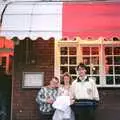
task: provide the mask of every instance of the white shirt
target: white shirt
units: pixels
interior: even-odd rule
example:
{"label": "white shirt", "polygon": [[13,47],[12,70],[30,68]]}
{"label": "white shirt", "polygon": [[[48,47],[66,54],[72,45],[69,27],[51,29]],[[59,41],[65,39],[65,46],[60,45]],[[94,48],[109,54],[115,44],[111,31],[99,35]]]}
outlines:
{"label": "white shirt", "polygon": [[69,96],[70,92],[70,87],[68,88],[63,87],[65,86],[60,86],[58,90],[58,95],[61,96]]}
{"label": "white shirt", "polygon": [[[99,100],[99,96],[97,88],[95,82],[96,81],[91,78],[90,77],[88,81],[82,80],[81,82],[77,82],[77,78],[75,81],[73,81],[71,88],[71,93],[72,95],[71,96],[76,99],[84,99],[97,100],[98,101]],[[87,77],[88,76],[84,77],[87,78]]]}

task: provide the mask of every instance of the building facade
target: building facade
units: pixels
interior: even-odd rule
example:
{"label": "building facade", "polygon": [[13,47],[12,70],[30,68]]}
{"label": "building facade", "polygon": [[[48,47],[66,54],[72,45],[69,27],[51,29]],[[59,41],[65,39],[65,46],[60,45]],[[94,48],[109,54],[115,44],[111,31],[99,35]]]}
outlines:
{"label": "building facade", "polygon": [[[103,120],[107,119],[112,120],[116,120],[120,119],[119,115],[120,107],[119,109],[120,91],[120,41],[119,32],[120,22],[119,24],[120,14],[118,11],[120,6],[119,2],[102,3],[100,2],[92,4],[88,3],[68,2],[70,3],[64,2],[65,3],[57,2],[38,2],[30,1],[28,2],[10,2],[2,12],[1,17],[1,28],[0,35],[5,36],[13,41],[14,41],[13,65],[12,80],[11,107],[11,120],[40,120],[38,106],[35,101],[36,96],[38,91],[42,85],[47,85],[53,76],[61,77],[64,72],[68,72],[72,75],[73,79],[76,79],[77,75],[75,68],[79,62],[84,62],[88,67],[88,72],[87,74],[95,79],[100,95],[100,101],[99,106],[96,113],[96,120]],[[8,67],[6,67],[6,71],[9,71]],[[4,64],[5,66],[9,66],[8,64]]]}
{"label": "building facade", "polygon": [[[25,40],[21,40],[18,46],[17,44],[15,48],[14,65],[14,72],[13,89],[12,118],[17,120],[21,119],[25,119],[32,120],[33,118],[37,120],[39,119],[39,112],[38,107],[35,101],[36,96],[39,89],[41,85],[47,85],[50,79],[54,76],[60,77],[64,72],[69,72],[72,76],[74,80],[77,77],[76,73],[75,68],[79,62],[84,62],[88,67],[88,75],[95,78],[98,88],[100,95],[100,103],[96,113],[97,117],[96,120],[107,119],[111,120],[115,119],[119,119],[119,99],[120,94],[119,85],[120,85],[119,80],[120,70],[119,72],[120,64],[120,60],[115,58],[120,56],[120,41],[114,41],[113,39],[109,41],[105,41],[104,39],[94,40],[84,40],[84,43],[80,38],[76,38],[76,40],[61,40],[57,41],[52,38],[49,40],[38,39],[34,41],[30,40],[30,38],[26,38]],[[39,74],[43,73],[41,77],[29,77],[29,76],[37,74],[35,73]],[[112,71],[110,70],[112,66]],[[25,77],[26,74],[28,77]],[[108,60],[106,63],[106,59]]]}

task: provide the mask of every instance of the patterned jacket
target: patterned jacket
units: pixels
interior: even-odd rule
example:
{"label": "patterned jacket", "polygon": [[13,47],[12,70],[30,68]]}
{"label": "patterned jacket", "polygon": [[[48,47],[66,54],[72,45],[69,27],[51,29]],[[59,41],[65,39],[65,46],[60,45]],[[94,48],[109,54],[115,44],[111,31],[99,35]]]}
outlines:
{"label": "patterned jacket", "polygon": [[48,112],[53,111],[53,109],[52,104],[48,104],[46,100],[48,99],[46,98],[50,98],[54,100],[56,99],[58,93],[58,89],[55,89],[47,87],[42,87],[39,91],[36,98],[36,101],[39,105],[39,110],[42,112]]}

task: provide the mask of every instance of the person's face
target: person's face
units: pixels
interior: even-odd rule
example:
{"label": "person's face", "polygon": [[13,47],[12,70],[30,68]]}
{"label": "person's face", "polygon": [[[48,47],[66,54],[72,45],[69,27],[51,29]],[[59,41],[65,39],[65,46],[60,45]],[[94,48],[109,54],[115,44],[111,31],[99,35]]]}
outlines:
{"label": "person's face", "polygon": [[68,76],[64,76],[64,83],[65,85],[70,83],[70,77]]}
{"label": "person's face", "polygon": [[50,86],[53,88],[57,88],[59,84],[59,81],[54,78],[52,78],[52,80],[50,82]]}
{"label": "person's face", "polygon": [[86,75],[86,69],[83,67],[79,67],[78,70],[78,74],[81,78],[82,77]]}

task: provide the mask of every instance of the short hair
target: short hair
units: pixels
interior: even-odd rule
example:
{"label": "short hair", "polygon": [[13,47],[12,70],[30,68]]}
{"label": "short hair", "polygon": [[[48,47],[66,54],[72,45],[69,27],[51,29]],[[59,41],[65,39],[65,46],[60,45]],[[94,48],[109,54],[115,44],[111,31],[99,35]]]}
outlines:
{"label": "short hair", "polygon": [[83,63],[79,63],[77,67],[76,68],[77,71],[79,68],[80,67],[85,69],[86,71],[88,67]]}
{"label": "short hair", "polygon": [[70,83],[71,85],[72,81],[72,76],[67,72],[65,72],[61,78],[61,84],[64,84],[64,77],[66,76],[70,78],[69,84]]}

